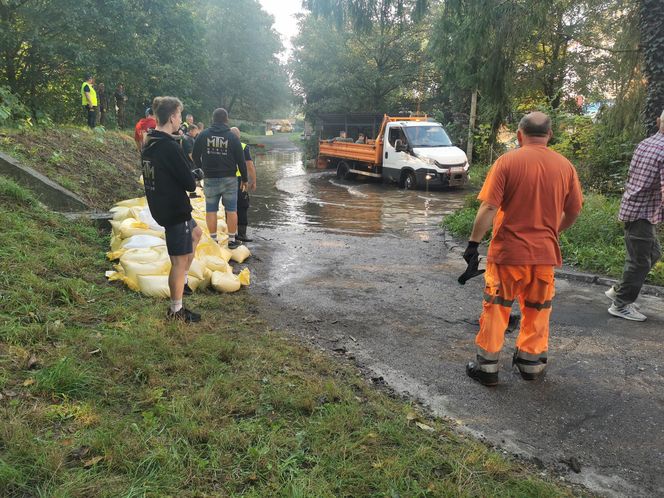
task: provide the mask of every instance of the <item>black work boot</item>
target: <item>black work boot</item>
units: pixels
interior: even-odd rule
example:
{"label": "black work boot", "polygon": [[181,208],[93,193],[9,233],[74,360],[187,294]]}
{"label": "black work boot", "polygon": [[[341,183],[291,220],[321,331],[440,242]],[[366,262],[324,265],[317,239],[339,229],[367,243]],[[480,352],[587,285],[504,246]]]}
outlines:
{"label": "black work boot", "polygon": [[247,237],[247,225],[238,225],[238,232],[235,239],[243,242],[251,242],[254,240]]}
{"label": "black work boot", "polygon": [[[466,372],[468,376],[485,386],[494,386],[498,384],[498,360],[488,360],[477,354],[477,362],[469,362],[466,366]],[[494,371],[485,371],[487,370],[496,370]]]}
{"label": "black work boot", "polygon": [[523,379],[530,381],[535,380],[543,376],[545,372],[547,363],[547,357],[545,352],[540,355],[534,355],[524,352],[520,352],[518,348],[516,348],[514,353],[512,365],[517,367]]}

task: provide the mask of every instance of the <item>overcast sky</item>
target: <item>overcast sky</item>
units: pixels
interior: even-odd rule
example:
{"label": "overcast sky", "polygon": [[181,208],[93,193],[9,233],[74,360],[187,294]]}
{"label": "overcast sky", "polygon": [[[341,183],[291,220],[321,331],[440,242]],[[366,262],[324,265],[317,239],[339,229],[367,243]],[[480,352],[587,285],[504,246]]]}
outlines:
{"label": "overcast sky", "polygon": [[281,35],[283,43],[287,50],[291,49],[290,38],[297,34],[297,22],[294,15],[303,12],[301,5],[303,0],[259,0],[264,10],[273,15],[275,19],[274,27]]}

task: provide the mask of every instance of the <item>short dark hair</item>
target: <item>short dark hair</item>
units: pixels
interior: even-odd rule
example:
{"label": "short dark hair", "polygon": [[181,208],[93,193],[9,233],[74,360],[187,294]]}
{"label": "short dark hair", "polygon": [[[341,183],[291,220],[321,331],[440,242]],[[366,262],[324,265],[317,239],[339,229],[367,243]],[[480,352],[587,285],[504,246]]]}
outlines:
{"label": "short dark hair", "polygon": [[547,136],[551,130],[551,118],[545,114],[545,120],[532,120],[532,113],[529,113],[522,118],[519,123],[519,127],[526,136],[541,137]]}
{"label": "short dark hair", "polygon": [[94,75],[90,73],[89,73],[85,75],[85,81],[87,81],[95,77],[94,76]]}
{"label": "short dark hair", "polygon": [[153,100],[152,107],[159,125],[165,125],[173,114],[174,114],[183,108],[182,102],[176,97],[164,96],[166,97],[157,97]]}
{"label": "short dark hair", "polygon": [[213,123],[217,123],[219,124],[224,123],[228,123],[228,111],[223,108],[217,108],[213,113],[212,117]]}

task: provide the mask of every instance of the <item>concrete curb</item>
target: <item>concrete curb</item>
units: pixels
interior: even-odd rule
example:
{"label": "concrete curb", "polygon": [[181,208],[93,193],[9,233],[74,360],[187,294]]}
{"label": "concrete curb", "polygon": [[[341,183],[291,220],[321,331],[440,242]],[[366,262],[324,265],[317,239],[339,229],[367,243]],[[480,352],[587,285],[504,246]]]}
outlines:
{"label": "concrete curb", "polygon": [[30,189],[37,196],[40,201],[52,210],[67,212],[88,210],[89,208],[85,202],[80,197],[38,172],[32,168],[20,164],[15,159],[5,154],[0,152],[0,174],[10,177],[20,184]]}
{"label": "concrete curb", "polygon": [[[605,287],[609,287],[617,283],[618,280],[605,276],[581,272],[575,270],[571,268],[563,266],[564,267],[555,269],[556,277],[567,280],[599,285]],[[466,243],[454,238],[446,229],[442,229],[443,241],[448,250],[455,253],[462,254],[465,249]],[[651,295],[658,297],[664,297],[664,287],[660,286],[646,284],[642,287],[641,294]]]}

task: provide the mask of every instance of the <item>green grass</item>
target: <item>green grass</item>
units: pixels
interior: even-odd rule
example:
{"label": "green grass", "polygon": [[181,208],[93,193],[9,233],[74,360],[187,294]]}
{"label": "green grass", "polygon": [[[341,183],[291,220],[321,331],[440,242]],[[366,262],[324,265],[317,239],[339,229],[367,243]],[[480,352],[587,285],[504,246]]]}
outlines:
{"label": "green grass", "polygon": [[204,321],[192,326],[164,322],[167,302],[149,299],[105,281],[107,240],[84,222],[71,222],[40,209],[28,192],[0,176],[0,424],[0,497],[268,496],[299,497],[358,496],[459,496],[544,497],[573,495],[529,469],[454,431],[446,421],[430,419],[415,407],[372,388],[356,370],[298,344],[289,334],[275,332],[257,315],[255,302],[248,293],[194,295],[188,302],[203,313]]}
{"label": "green grass", "polygon": [[[575,224],[560,235],[560,245],[564,262],[580,270],[615,277],[621,277],[625,258],[623,227],[617,218],[620,199],[604,196],[600,194],[586,194],[582,211]],[[474,194],[468,197],[463,208],[445,218],[442,223],[454,236],[467,239],[470,235],[479,204]],[[649,275],[647,282],[658,285],[664,285],[664,262],[658,262]],[[664,231],[660,230],[659,235],[660,241],[664,246]]]}
{"label": "green grass", "polygon": [[109,209],[118,198],[131,198],[142,194],[142,189],[137,180],[140,174],[139,157],[133,138],[125,132],[109,131],[98,127],[93,131],[86,127],[60,125],[47,127],[38,127],[26,129],[0,128],[0,151],[14,157],[22,164],[33,168],[81,197],[92,208]]}

